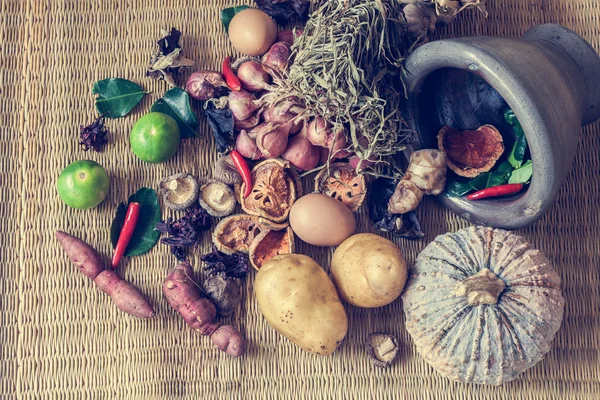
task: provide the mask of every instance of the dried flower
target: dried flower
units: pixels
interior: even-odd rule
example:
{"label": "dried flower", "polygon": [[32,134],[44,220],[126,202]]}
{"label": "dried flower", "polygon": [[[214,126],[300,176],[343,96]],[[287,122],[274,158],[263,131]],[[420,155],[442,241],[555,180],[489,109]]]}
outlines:
{"label": "dried flower", "polygon": [[250,269],[249,266],[249,260],[246,255],[239,253],[235,253],[228,255],[217,250],[217,248],[213,245],[211,253],[206,254],[201,257],[201,260],[206,264],[205,269],[207,271],[212,275],[223,274],[230,278],[244,278]]}
{"label": "dried flower", "polygon": [[105,125],[105,115],[103,114],[98,117],[93,123],[87,126],[81,126],[80,139],[81,139],[80,143],[83,147],[84,151],[88,151],[90,148],[97,152],[101,152],[102,148],[108,141],[106,137],[109,132]]}
{"label": "dried flower", "polygon": [[212,224],[212,220],[210,216],[201,206],[196,206],[188,209],[183,217],[175,221],[171,218],[156,224],[156,230],[163,233],[167,233],[168,237],[161,239],[161,243],[165,244],[171,247],[171,251],[180,262],[186,260],[185,247],[197,246],[200,242],[202,233],[210,228]]}
{"label": "dried flower", "polygon": [[175,87],[174,75],[178,73],[180,69],[193,66],[194,62],[191,60],[183,57],[179,40],[181,36],[181,32],[174,28],[169,31],[161,30],[162,37],[158,40],[158,50],[152,53],[149,66],[146,75],[161,80],[165,80],[170,86]]}

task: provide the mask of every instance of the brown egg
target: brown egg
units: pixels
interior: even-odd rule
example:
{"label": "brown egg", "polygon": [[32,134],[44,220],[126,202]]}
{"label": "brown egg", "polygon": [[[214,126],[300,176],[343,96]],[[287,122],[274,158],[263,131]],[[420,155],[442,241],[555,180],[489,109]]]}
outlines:
{"label": "brown egg", "polygon": [[229,35],[232,45],[241,53],[251,56],[258,56],[266,53],[275,42],[277,34],[277,27],[275,22],[269,15],[258,9],[249,8],[240,12],[234,16],[229,26]]}
{"label": "brown egg", "polygon": [[328,196],[316,193],[312,193],[302,197],[295,202],[290,212],[289,221],[294,232],[299,238],[308,243],[318,246],[337,246],[354,233],[356,229],[356,221],[353,213],[342,203]]}

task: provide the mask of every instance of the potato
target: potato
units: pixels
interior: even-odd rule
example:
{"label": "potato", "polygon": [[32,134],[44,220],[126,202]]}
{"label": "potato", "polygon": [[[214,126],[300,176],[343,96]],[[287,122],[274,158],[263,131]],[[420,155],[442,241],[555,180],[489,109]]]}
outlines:
{"label": "potato", "polygon": [[392,302],[401,294],[407,279],[407,264],[400,249],[392,242],[382,237],[372,234],[357,234],[348,238],[336,249],[331,262],[331,274],[340,296],[344,301],[355,306],[367,308],[381,307]]}
{"label": "potato", "polygon": [[295,254],[287,254],[275,257],[263,265],[257,274],[254,285],[257,300],[262,313],[271,326],[281,334],[306,351],[323,356],[332,354],[346,336],[348,325],[346,313],[334,285],[325,272],[314,260],[307,256]]}

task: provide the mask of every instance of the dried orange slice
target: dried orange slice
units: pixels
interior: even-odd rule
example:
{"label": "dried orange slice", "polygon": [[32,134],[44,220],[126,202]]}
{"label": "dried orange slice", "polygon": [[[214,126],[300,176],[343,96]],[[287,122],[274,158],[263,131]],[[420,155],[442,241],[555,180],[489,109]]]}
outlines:
{"label": "dried orange slice", "polygon": [[315,178],[315,191],[333,198],[341,202],[349,208],[353,212],[359,209],[364,201],[366,194],[366,181],[364,175],[355,173],[357,172],[349,163],[335,163],[330,166],[329,170],[325,167]]}

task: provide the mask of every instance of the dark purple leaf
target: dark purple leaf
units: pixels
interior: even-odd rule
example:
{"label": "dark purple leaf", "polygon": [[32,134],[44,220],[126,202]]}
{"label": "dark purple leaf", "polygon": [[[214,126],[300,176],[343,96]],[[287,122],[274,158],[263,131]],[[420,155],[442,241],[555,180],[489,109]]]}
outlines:
{"label": "dark purple leaf", "polygon": [[310,6],[310,0],[255,0],[255,2],[261,10],[273,17],[280,25],[287,25],[292,20],[297,19],[304,21],[308,19],[308,14]]}

